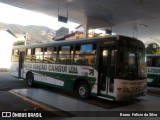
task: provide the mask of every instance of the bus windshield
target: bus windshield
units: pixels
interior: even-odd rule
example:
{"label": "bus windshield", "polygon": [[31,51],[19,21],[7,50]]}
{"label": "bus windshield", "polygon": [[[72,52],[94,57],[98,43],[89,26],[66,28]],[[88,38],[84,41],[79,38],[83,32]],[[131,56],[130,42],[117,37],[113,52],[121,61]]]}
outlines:
{"label": "bus windshield", "polygon": [[137,49],[124,48],[120,48],[119,52],[119,56],[117,72],[118,78],[126,79],[129,80],[140,79],[144,79],[146,77],[145,62],[145,52],[143,50]]}

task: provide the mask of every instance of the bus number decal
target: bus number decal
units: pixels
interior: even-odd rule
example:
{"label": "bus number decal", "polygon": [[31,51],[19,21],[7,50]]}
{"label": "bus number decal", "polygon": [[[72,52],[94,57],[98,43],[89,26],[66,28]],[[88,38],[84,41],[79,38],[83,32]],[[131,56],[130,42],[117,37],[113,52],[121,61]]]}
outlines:
{"label": "bus number decal", "polygon": [[77,67],[73,66],[69,66],[69,73],[73,73],[78,74],[78,72]]}
{"label": "bus number decal", "polygon": [[43,64],[24,64],[24,68],[27,69],[34,70],[45,71],[56,72],[67,73],[71,73],[78,74],[78,70],[77,66],[73,66],[61,65],[53,65],[49,64],[51,65]]}

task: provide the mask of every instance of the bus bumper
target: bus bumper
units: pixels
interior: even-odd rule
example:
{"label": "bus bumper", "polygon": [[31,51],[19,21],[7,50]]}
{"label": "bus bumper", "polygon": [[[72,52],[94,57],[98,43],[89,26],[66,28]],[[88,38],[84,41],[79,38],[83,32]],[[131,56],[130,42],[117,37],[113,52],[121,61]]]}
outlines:
{"label": "bus bumper", "polygon": [[131,99],[139,97],[144,96],[146,95],[147,91],[140,91],[142,92],[138,91],[140,92],[134,92],[130,93],[124,92],[118,93],[116,100],[118,101],[131,100]]}

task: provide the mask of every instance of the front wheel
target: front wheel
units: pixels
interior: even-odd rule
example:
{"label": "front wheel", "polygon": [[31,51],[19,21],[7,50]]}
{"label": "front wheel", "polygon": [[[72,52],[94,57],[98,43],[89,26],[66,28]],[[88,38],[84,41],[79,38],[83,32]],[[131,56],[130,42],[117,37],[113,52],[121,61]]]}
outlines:
{"label": "front wheel", "polygon": [[80,82],[77,89],[78,94],[81,99],[88,99],[90,96],[90,92],[89,85],[85,82]]}
{"label": "front wheel", "polygon": [[32,73],[28,73],[26,78],[28,86],[33,87],[34,85],[34,78]]}

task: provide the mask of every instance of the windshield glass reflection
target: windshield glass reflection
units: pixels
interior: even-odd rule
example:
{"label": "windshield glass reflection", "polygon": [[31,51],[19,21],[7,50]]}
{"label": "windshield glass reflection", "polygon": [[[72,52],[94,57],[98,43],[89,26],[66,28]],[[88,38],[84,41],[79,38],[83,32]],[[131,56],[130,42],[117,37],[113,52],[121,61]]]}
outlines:
{"label": "windshield glass reflection", "polygon": [[146,77],[145,62],[145,55],[144,51],[138,49],[122,48],[119,51],[118,69],[117,72],[118,78],[126,79],[130,80],[137,79],[144,79]]}

